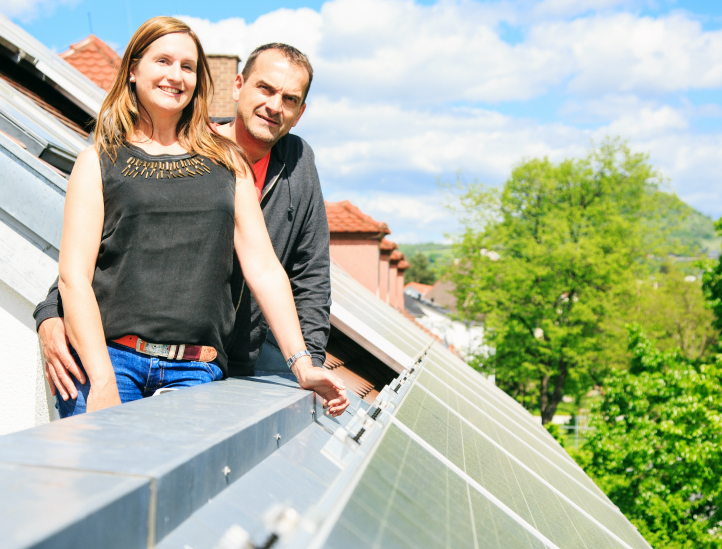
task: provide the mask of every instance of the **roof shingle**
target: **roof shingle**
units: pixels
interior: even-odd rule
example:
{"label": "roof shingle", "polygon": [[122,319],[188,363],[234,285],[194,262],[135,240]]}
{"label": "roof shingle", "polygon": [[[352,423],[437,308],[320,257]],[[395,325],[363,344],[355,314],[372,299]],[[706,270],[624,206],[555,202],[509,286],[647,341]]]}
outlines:
{"label": "roof shingle", "polygon": [[110,90],[121,62],[121,57],[109,46],[93,34],[76,44],[72,44],[68,50],[58,55],[69,63],[100,87],[106,91]]}
{"label": "roof shingle", "polygon": [[405,255],[397,250],[394,250],[390,255],[389,260],[394,262],[403,260],[405,256],[403,256]]}
{"label": "roof shingle", "polygon": [[353,234],[357,236],[365,236],[373,238],[381,238],[385,235],[390,233],[390,231],[385,223],[379,222],[367,215],[349,201],[347,200],[340,202],[325,202],[330,234]]}
{"label": "roof shingle", "polygon": [[380,246],[380,250],[386,252],[391,252],[399,247],[398,246],[397,244],[385,238],[384,237],[381,241]]}

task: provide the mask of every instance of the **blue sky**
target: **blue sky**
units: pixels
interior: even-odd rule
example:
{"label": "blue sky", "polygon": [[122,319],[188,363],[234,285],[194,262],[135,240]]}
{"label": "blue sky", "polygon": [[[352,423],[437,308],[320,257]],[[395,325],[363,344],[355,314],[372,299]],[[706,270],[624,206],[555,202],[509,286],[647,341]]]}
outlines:
{"label": "blue sky", "polygon": [[58,52],[89,34],[89,13],[93,32],[121,51],[133,30],[146,18],[159,14],[181,16],[200,34],[207,52],[246,55],[257,45],[276,40],[292,43],[310,55],[316,72],[307,112],[295,131],[314,147],[325,196],[332,200],[350,199],[371,215],[388,223],[397,242],[437,241],[457,229],[453,216],[443,207],[436,180],[451,181],[459,170],[465,180],[477,179],[494,185],[503,183],[514,164],[528,157],[548,156],[553,160],[582,155],[591,143],[616,134],[628,140],[635,150],[646,152],[668,179],[670,188],[700,211],[716,218],[722,216],[722,43],[722,2],[699,0],[439,0],[331,0],[327,2],[140,0],[5,0],[0,10]]}

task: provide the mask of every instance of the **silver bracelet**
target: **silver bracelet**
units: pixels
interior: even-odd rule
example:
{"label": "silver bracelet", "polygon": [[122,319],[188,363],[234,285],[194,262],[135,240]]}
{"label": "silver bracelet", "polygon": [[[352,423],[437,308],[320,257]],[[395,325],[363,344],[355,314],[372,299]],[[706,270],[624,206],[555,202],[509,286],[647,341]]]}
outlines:
{"label": "silver bracelet", "polygon": [[303,356],[311,356],[307,349],[303,349],[305,350],[300,351],[289,358],[286,363],[287,363],[288,368],[291,369],[292,367],[299,358]]}

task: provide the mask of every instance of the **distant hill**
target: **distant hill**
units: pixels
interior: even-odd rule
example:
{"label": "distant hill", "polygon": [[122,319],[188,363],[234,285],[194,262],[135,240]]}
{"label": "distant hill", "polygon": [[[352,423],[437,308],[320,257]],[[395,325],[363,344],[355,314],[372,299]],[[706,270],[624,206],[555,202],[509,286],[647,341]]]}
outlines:
{"label": "distant hill", "polygon": [[445,259],[450,259],[451,257],[452,246],[450,245],[435,243],[408,244],[399,244],[399,249],[408,258],[418,253],[424,254],[432,265]]}
{"label": "distant hill", "polygon": [[719,255],[722,242],[722,238],[716,236],[714,226],[714,220],[691,207],[676,196],[667,193],[657,192],[653,198],[659,205],[658,211],[662,213],[662,218],[650,221],[652,226],[662,230],[662,234],[666,233],[669,251],[674,254],[682,256],[689,256],[702,254]]}

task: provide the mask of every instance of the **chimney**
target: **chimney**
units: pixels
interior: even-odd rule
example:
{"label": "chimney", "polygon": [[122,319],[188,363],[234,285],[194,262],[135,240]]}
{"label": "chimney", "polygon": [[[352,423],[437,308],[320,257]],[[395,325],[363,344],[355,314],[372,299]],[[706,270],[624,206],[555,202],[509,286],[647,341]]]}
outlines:
{"label": "chimney", "polygon": [[397,308],[402,310],[405,308],[404,297],[404,274],[406,270],[410,267],[410,263],[406,261],[403,252],[401,255],[402,257],[398,264],[397,269],[397,300],[398,298]]}
{"label": "chimney", "polygon": [[401,289],[401,294],[399,294],[398,277],[398,267],[399,263],[404,257],[402,253],[395,249],[390,255],[389,260],[389,290],[388,303],[393,307],[398,308],[399,297],[403,304],[403,285]]}
{"label": "chimney", "polygon": [[381,292],[380,284],[381,272],[380,266],[381,258],[381,242],[385,235],[390,233],[385,223],[377,222],[348,201],[334,203],[330,202],[325,202],[330,234],[330,251],[331,259],[337,263],[355,279],[380,298]]}
{"label": "chimney", "polygon": [[236,103],[232,97],[233,84],[238,73],[241,59],[237,56],[231,55],[209,54],[208,57],[209,66],[214,85],[214,93],[209,110],[210,117],[234,117],[236,114]]}
{"label": "chimney", "polygon": [[389,260],[391,253],[399,246],[385,238],[381,240],[380,247],[379,276],[379,298],[383,300],[384,302],[389,303],[390,274],[389,271],[390,267]]}

